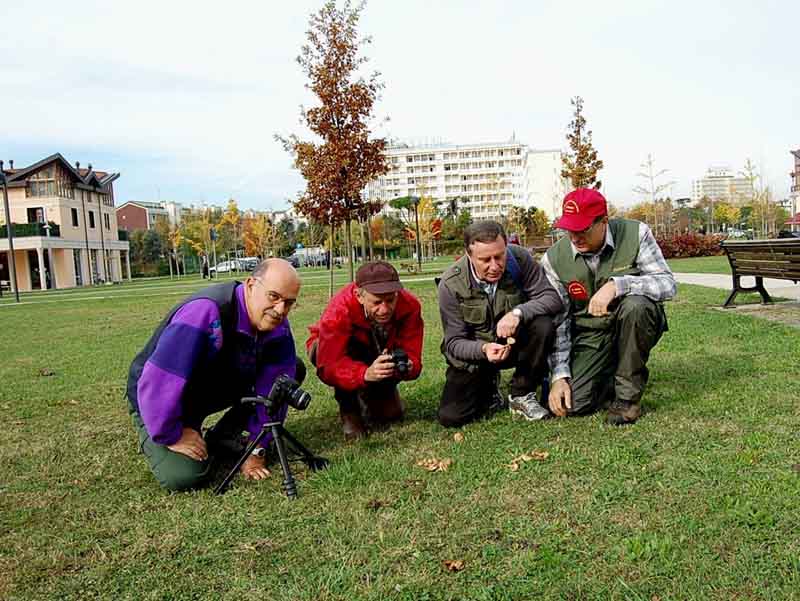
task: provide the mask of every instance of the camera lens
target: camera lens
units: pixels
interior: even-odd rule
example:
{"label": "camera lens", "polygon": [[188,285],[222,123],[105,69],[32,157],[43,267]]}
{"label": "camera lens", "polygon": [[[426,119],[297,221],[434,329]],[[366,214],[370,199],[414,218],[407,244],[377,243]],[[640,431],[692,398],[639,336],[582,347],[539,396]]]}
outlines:
{"label": "camera lens", "polygon": [[297,410],[305,410],[309,406],[311,399],[311,395],[306,391],[300,388],[295,389],[290,396],[289,404]]}

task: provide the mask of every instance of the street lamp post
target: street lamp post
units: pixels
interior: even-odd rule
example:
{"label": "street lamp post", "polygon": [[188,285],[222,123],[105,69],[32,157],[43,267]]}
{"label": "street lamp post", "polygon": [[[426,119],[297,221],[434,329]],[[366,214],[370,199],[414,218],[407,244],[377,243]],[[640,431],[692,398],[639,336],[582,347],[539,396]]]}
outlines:
{"label": "street lamp post", "polygon": [[11,281],[15,295],[16,302],[20,303],[18,286],[16,274],[16,263],[14,253],[12,225],[8,198],[7,185],[7,180],[3,168],[3,161],[0,159],[0,177],[2,177],[3,199],[8,242],[9,244],[9,264]]}
{"label": "street lamp post", "polygon": [[418,207],[420,200],[420,198],[416,196],[410,196],[410,201],[414,207],[416,230],[416,249],[417,255],[418,271],[421,272],[422,270],[421,253],[421,248],[420,231],[419,222]]}

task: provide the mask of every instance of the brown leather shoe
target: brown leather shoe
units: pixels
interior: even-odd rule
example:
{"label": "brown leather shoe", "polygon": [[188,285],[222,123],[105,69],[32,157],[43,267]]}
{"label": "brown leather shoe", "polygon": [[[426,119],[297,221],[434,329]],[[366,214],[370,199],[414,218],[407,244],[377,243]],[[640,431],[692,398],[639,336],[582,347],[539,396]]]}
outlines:
{"label": "brown leather shoe", "polygon": [[636,422],[641,415],[641,405],[638,403],[634,403],[626,401],[616,400],[609,405],[606,419],[606,423],[617,426],[632,424]]}
{"label": "brown leather shoe", "polygon": [[344,412],[340,412],[340,416],[342,425],[342,430],[346,441],[354,441],[366,436],[366,430],[362,419],[360,415],[354,413]]}

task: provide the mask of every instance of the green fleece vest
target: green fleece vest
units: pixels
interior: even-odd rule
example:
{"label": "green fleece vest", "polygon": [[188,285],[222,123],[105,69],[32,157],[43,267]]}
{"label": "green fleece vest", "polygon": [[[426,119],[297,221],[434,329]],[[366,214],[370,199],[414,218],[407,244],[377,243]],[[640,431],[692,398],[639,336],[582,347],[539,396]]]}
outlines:
{"label": "green fleece vest", "polygon": [[[469,260],[466,253],[443,273],[440,284],[445,286],[457,300],[461,317],[467,326],[472,338],[490,343],[496,340],[496,324],[504,315],[526,300],[524,293],[517,285],[507,267],[497,286],[493,301],[480,287],[471,286]],[[450,364],[459,369],[469,369],[471,365],[445,353],[444,340],[440,348]],[[514,254],[518,264],[522,264],[525,251],[520,247],[510,244],[507,249]]]}
{"label": "green fleece vest", "polygon": [[640,275],[636,262],[639,251],[639,221],[612,218],[609,222],[614,243],[613,249],[607,246],[603,249],[596,273],[592,272],[581,254],[573,255],[572,247],[568,236],[563,237],[547,251],[547,256],[562,285],[569,291],[571,283],[578,282],[585,286],[587,299],[576,299],[573,294],[569,294],[570,310],[573,319],[573,337],[581,336],[582,340],[591,346],[598,346],[603,343],[604,335],[614,324],[614,314],[600,317],[591,316],[588,312],[589,300],[611,277],[629,275]]}

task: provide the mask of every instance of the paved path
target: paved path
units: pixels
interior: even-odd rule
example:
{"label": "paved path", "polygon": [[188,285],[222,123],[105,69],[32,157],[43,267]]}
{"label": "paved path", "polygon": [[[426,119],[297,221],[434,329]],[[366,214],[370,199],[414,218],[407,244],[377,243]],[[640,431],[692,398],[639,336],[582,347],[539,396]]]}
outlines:
{"label": "paved path", "polygon": [[[728,274],[705,274],[683,273],[674,273],[677,282],[681,283],[692,284],[715,288],[723,289],[728,291],[732,291],[732,277]],[[789,280],[773,279],[764,278],[764,285],[770,296],[800,300],[800,284],[796,284]],[[755,286],[754,277],[743,276],[741,282],[744,287]]]}

